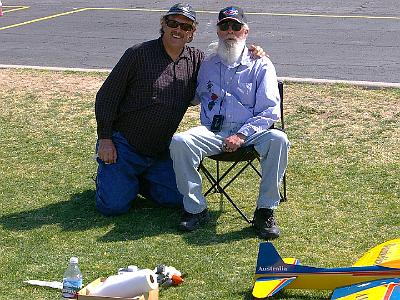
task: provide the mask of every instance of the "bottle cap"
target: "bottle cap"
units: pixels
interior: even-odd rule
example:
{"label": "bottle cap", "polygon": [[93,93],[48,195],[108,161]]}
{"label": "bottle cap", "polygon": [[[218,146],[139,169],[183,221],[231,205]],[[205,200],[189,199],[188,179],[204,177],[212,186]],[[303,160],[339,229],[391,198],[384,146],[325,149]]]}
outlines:
{"label": "bottle cap", "polygon": [[127,271],[130,272],[134,272],[138,271],[138,267],[134,265],[130,265],[127,267]]}
{"label": "bottle cap", "polygon": [[77,264],[78,262],[78,258],[76,257],[71,257],[69,262],[72,263]]}

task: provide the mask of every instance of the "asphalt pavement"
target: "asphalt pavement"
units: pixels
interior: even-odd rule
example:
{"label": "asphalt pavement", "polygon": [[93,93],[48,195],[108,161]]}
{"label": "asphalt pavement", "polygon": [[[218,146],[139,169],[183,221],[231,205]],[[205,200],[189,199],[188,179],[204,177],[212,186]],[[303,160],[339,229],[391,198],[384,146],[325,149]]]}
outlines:
{"label": "asphalt pavement", "polygon": [[[247,12],[250,29],[248,41],[261,46],[267,51],[274,63],[279,77],[312,78],[342,80],[400,83],[400,7],[397,0],[367,1],[330,1],[304,0],[270,1],[255,0],[255,1],[234,1]],[[104,69],[112,68],[126,49],[134,44],[159,37],[159,17],[175,2],[133,0],[129,1],[58,1],[52,0],[44,1],[22,0],[12,1],[2,0],[4,14],[0,19],[0,65],[27,65],[53,67]],[[228,1],[191,1],[198,14],[199,25],[195,38],[191,45],[206,50],[210,42],[217,39],[215,26],[218,12],[221,8],[228,6]]]}

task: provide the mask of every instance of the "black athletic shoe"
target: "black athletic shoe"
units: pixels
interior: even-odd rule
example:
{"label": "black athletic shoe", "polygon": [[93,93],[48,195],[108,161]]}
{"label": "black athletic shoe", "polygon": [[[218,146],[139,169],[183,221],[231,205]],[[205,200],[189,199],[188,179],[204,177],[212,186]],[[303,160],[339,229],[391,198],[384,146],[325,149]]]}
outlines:
{"label": "black athletic shoe", "polygon": [[260,209],[256,209],[253,220],[253,225],[256,229],[257,230],[260,237],[264,239],[273,239],[278,238],[280,234],[280,230],[276,223],[275,217],[273,215],[273,209],[261,208]]}
{"label": "black athletic shoe", "polygon": [[209,220],[209,218],[208,209],[206,209],[201,212],[197,214],[192,214],[185,211],[181,219],[181,221],[179,225],[179,229],[183,231],[193,231],[206,224]]}

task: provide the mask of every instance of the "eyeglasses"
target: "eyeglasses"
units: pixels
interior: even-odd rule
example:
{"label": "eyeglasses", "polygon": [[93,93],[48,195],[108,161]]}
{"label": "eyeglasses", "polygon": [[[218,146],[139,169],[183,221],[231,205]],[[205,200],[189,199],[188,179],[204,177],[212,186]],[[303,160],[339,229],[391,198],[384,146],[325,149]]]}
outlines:
{"label": "eyeglasses", "polygon": [[229,22],[224,22],[219,24],[218,26],[221,31],[226,31],[231,27],[233,31],[240,31],[242,28],[243,24],[237,23],[239,22],[235,22],[227,21]]}
{"label": "eyeglasses", "polygon": [[168,19],[166,19],[166,25],[171,28],[176,28],[180,27],[183,31],[192,31],[194,29],[193,25],[186,23],[181,23],[177,21]]}

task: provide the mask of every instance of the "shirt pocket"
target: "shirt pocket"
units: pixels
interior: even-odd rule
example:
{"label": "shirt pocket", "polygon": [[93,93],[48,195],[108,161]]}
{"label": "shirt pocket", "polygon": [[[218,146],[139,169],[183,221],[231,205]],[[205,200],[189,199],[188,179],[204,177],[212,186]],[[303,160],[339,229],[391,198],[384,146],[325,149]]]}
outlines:
{"label": "shirt pocket", "polygon": [[239,93],[243,94],[244,95],[249,95],[251,93],[252,89],[253,83],[238,83],[238,89]]}
{"label": "shirt pocket", "polygon": [[253,106],[254,102],[253,89],[253,83],[242,82],[237,84],[237,97],[240,102],[245,106]]}

